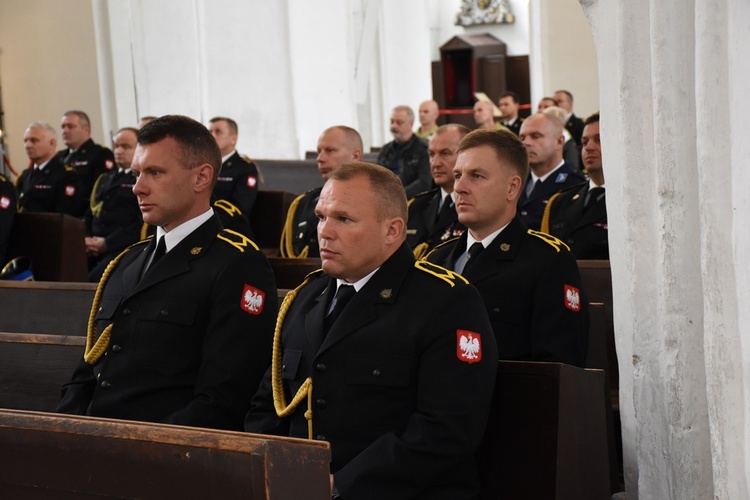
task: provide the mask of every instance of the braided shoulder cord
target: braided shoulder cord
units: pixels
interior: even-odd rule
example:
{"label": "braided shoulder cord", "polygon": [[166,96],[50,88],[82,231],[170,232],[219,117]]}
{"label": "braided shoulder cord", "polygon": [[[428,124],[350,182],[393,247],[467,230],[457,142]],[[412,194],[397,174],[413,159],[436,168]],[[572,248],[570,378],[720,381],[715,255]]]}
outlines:
{"label": "braided shoulder cord", "polygon": [[281,256],[287,258],[305,258],[308,252],[304,251],[305,255],[295,255],[293,244],[293,236],[294,232],[293,227],[294,214],[295,214],[298,206],[307,193],[304,193],[297,196],[291,203],[287,213],[287,217],[281,233],[280,250]]}
{"label": "braided shoulder cord", "polygon": [[109,263],[104,272],[97,287],[92,305],[88,322],[87,336],[84,354],[84,359],[88,364],[93,365],[99,360],[106,350],[108,346],[110,338],[110,333],[114,323],[108,325],[97,339],[95,317],[100,305],[103,292],[105,285],[114,269],[124,255],[130,248],[130,246]]}
{"label": "braided shoulder cord", "polygon": [[309,275],[302,284],[287,293],[279,310],[274,335],[272,361],[272,386],[274,407],[278,416],[282,418],[290,416],[296,409],[304,398],[308,398],[308,408],[304,415],[308,423],[308,438],[312,439],[313,428],[312,419],[312,377],[307,378],[293,397],[291,402],[287,405],[282,378],[282,362],[283,354],[281,342],[281,333],[284,320],[289,308],[296,297],[297,293],[313,278]]}

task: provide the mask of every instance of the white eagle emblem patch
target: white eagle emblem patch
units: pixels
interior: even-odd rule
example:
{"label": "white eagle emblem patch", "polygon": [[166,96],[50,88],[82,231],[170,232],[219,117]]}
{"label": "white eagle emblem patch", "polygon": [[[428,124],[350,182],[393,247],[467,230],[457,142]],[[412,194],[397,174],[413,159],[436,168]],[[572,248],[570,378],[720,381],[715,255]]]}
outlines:
{"label": "white eagle emblem patch", "polygon": [[66,196],[71,197],[75,196],[75,192],[76,192],[75,186],[71,185],[66,185],[64,191]]}
{"label": "white eagle emblem patch", "polygon": [[569,309],[576,312],[580,311],[581,306],[580,299],[580,291],[575,287],[565,284],[564,287],[564,298],[565,306]]}
{"label": "white eagle emblem patch", "polygon": [[4,197],[0,197],[0,208],[5,209],[7,209],[10,205],[10,198],[6,196],[2,196]]}
{"label": "white eagle emblem patch", "polygon": [[249,314],[254,315],[258,315],[262,312],[265,300],[265,292],[249,285],[245,284],[243,291],[240,305],[243,310]]}
{"label": "white eagle emblem patch", "polygon": [[481,339],[481,335],[475,332],[460,329],[456,331],[457,337],[457,356],[459,360],[469,363],[473,363],[481,361],[482,357]]}
{"label": "white eagle emblem patch", "polygon": [[248,176],[247,181],[247,186],[251,188],[253,188],[256,186],[257,182],[257,181],[256,177],[252,176]]}

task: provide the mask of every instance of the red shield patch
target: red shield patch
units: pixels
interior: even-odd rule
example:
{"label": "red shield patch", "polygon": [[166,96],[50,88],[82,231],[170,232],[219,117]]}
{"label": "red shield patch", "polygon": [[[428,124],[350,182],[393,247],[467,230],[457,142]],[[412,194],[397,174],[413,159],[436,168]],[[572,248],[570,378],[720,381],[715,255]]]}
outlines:
{"label": "red shield patch", "polygon": [[3,209],[7,209],[10,205],[10,198],[6,196],[2,196],[1,198],[0,196],[0,208]]}
{"label": "red shield patch", "polygon": [[66,185],[65,188],[65,195],[69,197],[75,196],[75,192],[76,192],[75,186],[71,185]]}
{"label": "red shield patch", "polygon": [[247,181],[247,185],[248,187],[253,188],[255,187],[257,183],[257,179],[256,178],[252,176],[248,176]]}
{"label": "red shield patch", "polygon": [[265,292],[252,286],[245,284],[242,295],[240,305],[243,310],[249,314],[254,315],[259,315],[263,309],[265,301]]}
{"label": "red shield patch", "polygon": [[481,361],[482,357],[481,335],[478,333],[466,330],[459,330],[456,331],[457,343],[456,353],[459,360],[470,364]]}
{"label": "red shield patch", "polygon": [[111,160],[106,160],[105,162],[105,166],[107,170],[111,170],[114,166],[114,162]]}
{"label": "red shield patch", "polygon": [[575,287],[565,284],[564,287],[564,298],[565,306],[569,309],[576,312],[580,311],[581,305],[580,291]]}

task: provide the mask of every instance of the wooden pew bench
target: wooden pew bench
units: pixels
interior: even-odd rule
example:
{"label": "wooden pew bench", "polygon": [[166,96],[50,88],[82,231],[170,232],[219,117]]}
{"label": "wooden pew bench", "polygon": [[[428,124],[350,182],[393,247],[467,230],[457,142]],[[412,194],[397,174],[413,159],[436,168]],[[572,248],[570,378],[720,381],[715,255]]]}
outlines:
{"label": "wooden pew bench", "polygon": [[235,432],[85,417],[0,409],[0,498],[19,500],[77,500],[109,498],[165,500],[170,499],[319,500],[330,500],[329,466],[330,450],[327,442],[271,437]]}
{"label": "wooden pew bench", "polygon": [[74,370],[83,355],[85,338],[81,336],[48,335],[13,333],[2,332],[0,336],[0,408],[6,408],[52,412],[56,407],[61,395],[60,390],[62,385],[70,380]]}

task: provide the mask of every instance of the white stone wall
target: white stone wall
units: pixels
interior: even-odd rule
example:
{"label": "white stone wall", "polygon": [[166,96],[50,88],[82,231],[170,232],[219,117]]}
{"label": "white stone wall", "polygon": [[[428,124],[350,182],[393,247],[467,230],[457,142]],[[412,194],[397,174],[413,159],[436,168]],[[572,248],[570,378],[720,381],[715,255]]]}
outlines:
{"label": "white stone wall", "polygon": [[745,85],[750,76],[748,57],[750,8],[746,2],[655,0],[640,2],[605,2],[582,0],[597,46],[601,87],[602,143],[607,181],[611,258],[620,378],[620,396],[628,499],[748,499],[748,380],[748,307],[750,239],[747,208],[749,180],[746,165],[750,147],[744,136],[749,128]]}

